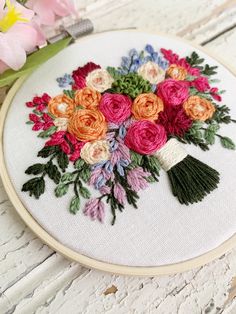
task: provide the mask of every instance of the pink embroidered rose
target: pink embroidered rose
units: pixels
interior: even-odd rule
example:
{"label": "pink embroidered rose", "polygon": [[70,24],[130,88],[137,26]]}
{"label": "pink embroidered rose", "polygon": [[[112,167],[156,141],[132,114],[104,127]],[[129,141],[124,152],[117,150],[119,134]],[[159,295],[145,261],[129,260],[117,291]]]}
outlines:
{"label": "pink embroidered rose", "polygon": [[176,106],[181,104],[188,98],[189,94],[189,87],[187,82],[183,81],[179,81],[172,79],[168,79],[158,84],[157,93],[158,96],[163,100],[166,105]]}
{"label": "pink embroidered rose", "polygon": [[119,94],[115,94],[105,93],[102,97],[99,107],[99,109],[103,114],[108,122],[111,122],[116,124],[119,125],[123,122],[128,118],[130,117],[131,113],[131,109],[132,103],[131,99],[127,96]]}
{"label": "pink embroidered rose", "polygon": [[191,82],[191,86],[196,88],[198,91],[203,92],[204,92],[210,89],[210,87],[207,77],[204,77],[202,76],[197,78]]}
{"label": "pink embroidered rose", "polygon": [[139,120],[141,121],[134,122],[128,130],[125,139],[125,144],[132,150],[136,152],[141,154],[146,155],[152,154],[159,149],[166,143],[167,139],[166,133],[164,127],[147,120]]}

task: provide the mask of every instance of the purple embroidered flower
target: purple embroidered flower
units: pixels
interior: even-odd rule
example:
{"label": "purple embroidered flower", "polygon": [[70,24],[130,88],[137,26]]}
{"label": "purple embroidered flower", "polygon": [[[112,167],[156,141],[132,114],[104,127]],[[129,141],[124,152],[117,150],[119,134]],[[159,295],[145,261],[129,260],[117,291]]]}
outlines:
{"label": "purple embroidered flower", "polygon": [[121,205],[124,205],[126,198],[126,193],[123,187],[118,183],[117,182],[114,186],[114,196]]}
{"label": "purple embroidered flower", "polygon": [[103,195],[110,194],[111,190],[111,188],[105,185],[103,186],[99,189],[99,192]]}
{"label": "purple embroidered flower", "polygon": [[139,190],[147,188],[148,184],[148,183],[145,178],[150,176],[151,175],[149,172],[145,172],[141,167],[138,167],[129,171],[127,177],[127,181],[130,186],[134,191],[138,192]]}
{"label": "purple embroidered flower", "polygon": [[93,220],[98,220],[101,222],[105,221],[104,220],[105,214],[105,206],[103,202],[100,199],[94,198],[90,200],[85,204],[85,206],[83,212],[85,215],[90,217],[92,221]]}

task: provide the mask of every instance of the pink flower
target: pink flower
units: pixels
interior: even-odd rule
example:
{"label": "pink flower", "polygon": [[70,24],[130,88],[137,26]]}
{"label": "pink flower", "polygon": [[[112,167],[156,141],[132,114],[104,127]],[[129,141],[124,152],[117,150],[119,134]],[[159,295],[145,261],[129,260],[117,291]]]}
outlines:
{"label": "pink flower", "polygon": [[126,198],[126,193],[123,187],[118,183],[117,182],[114,186],[114,196],[118,202],[122,205],[124,205]]}
{"label": "pink flower", "polygon": [[209,86],[208,78],[203,76],[200,76],[198,77],[194,80],[191,82],[190,81],[190,86],[195,87],[198,91],[203,92],[204,92],[210,89],[210,84]]}
{"label": "pink flower", "polygon": [[40,24],[49,25],[53,25],[56,20],[56,16],[63,17],[67,16],[71,14],[76,14],[75,8],[73,4],[73,1],[69,0],[59,0],[61,1],[55,0],[28,0],[26,4],[28,8],[32,9],[37,15],[36,20],[40,26]]}
{"label": "pink flower", "polygon": [[108,122],[112,122],[118,125],[119,125],[127,119],[131,114],[131,109],[132,103],[131,99],[127,96],[119,94],[113,94],[105,93],[102,97],[99,107],[100,111],[102,112]]}
{"label": "pink flower", "polygon": [[163,100],[165,105],[169,105],[174,106],[182,104],[188,97],[189,95],[189,87],[187,82],[183,81],[179,81],[172,79],[166,79],[166,80],[162,82],[157,85],[157,95]]}
{"label": "pink flower", "polygon": [[24,64],[26,60],[26,52],[30,52],[38,45],[42,44],[44,40],[40,35],[38,31],[34,26],[31,21],[34,15],[33,11],[26,8],[15,1],[6,0],[6,1],[1,0],[0,3],[0,73],[4,72],[9,67],[15,70],[19,70]]}
{"label": "pink flower", "polygon": [[210,93],[213,98],[214,99],[220,102],[222,99],[222,98],[218,93],[218,88],[214,87],[210,89]]}
{"label": "pink flower", "polygon": [[144,189],[148,187],[148,183],[145,178],[150,176],[151,175],[149,172],[145,172],[140,166],[129,171],[127,177],[127,181],[129,185],[132,189],[133,190],[137,192],[142,189]]}
{"label": "pink flower", "polygon": [[30,113],[32,114],[29,114],[29,120],[33,122],[34,123],[34,127],[33,125],[32,130],[36,131],[41,130],[41,129],[46,130],[52,126],[54,125],[52,119],[48,114],[44,113],[43,114],[42,116],[39,116],[35,114]]}
{"label": "pink flower", "polygon": [[76,71],[75,69],[72,73],[72,76],[74,80],[73,90],[74,89],[81,89],[85,87],[86,87],[86,78],[88,74],[96,69],[100,69],[101,68],[100,65],[98,65],[92,62],[89,62],[82,67],[78,67]]}
{"label": "pink flower", "polygon": [[104,203],[100,200],[96,198],[92,198],[94,199],[90,199],[85,205],[83,212],[86,216],[88,216],[93,220],[98,220],[101,222],[103,222],[105,215],[105,207]]}
{"label": "pink flower", "polygon": [[166,143],[167,139],[166,133],[164,127],[147,120],[140,120],[133,123],[130,128],[129,128],[125,138],[125,144],[132,150],[138,153],[146,155],[152,154],[159,149]]}
{"label": "pink flower", "polygon": [[185,132],[187,132],[192,125],[192,121],[186,114],[182,106],[177,106],[173,107],[169,107],[165,108],[165,110],[159,114],[158,123],[164,126],[165,129],[167,133],[167,135],[172,135],[183,136]]}

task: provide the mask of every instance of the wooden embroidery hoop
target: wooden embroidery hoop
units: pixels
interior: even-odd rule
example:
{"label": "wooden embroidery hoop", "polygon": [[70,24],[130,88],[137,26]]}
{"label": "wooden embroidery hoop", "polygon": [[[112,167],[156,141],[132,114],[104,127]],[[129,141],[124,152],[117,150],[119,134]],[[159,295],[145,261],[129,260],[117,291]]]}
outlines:
{"label": "wooden embroidery hoop", "polygon": [[[76,261],[89,268],[93,268],[107,272],[125,275],[150,276],[171,274],[186,271],[203,265],[221,256],[234,247],[236,243],[236,234],[235,234],[216,248],[204,254],[194,258],[178,263],[160,266],[150,267],[142,267],[124,266],[115,264],[111,264],[88,257],[70,249],[62,244],[54,238],[46,231],[39,224],[28,211],[24,206],[18,196],[11,182],[5,163],[3,147],[3,135],[5,120],[8,110],[15,95],[26,79],[27,76],[19,78],[8,93],[4,101],[1,109],[0,124],[0,171],[4,187],[11,202],[20,216],[26,224],[41,240],[54,250],[71,260]],[[180,41],[185,42],[207,54],[219,62],[235,76],[236,76],[236,70],[232,70],[232,66],[227,64],[206,49],[201,47],[198,45],[174,36],[164,35],[160,33],[152,33],[154,34],[177,39]],[[87,36],[77,41],[86,40]],[[88,36],[96,36],[96,34]],[[140,31],[132,30],[136,32]]]}

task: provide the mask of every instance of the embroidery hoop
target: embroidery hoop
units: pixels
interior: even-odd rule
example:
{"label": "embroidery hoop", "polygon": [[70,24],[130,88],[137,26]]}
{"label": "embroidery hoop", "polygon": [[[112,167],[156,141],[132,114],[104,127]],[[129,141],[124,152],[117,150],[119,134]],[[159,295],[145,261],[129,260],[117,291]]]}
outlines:
{"label": "embroidery hoop", "polygon": [[[5,119],[12,100],[17,92],[23,84],[27,77],[21,77],[14,85],[9,92],[4,102],[1,110],[0,125],[0,171],[5,189],[13,205],[18,213],[24,221],[39,238],[53,249],[65,256],[65,257],[78,262],[87,267],[118,274],[129,275],[141,275],[145,276],[170,274],[185,271],[202,265],[222,255],[235,246],[236,238],[236,234],[224,242],[214,249],[204,254],[188,260],[178,263],[160,266],[148,267],[125,266],[116,264],[111,264],[94,259],[81,254],[67,247],[59,242],[40,226],[40,225],[33,217],[24,206],[18,196],[11,182],[5,163],[3,147],[3,134]],[[155,35],[163,36],[176,39],[200,50],[219,62],[223,66],[229,70],[236,77],[236,70],[232,70],[232,67],[228,65],[217,57],[204,48],[200,47],[197,45],[179,38],[171,36],[167,36],[156,32]],[[80,42],[87,39],[87,37],[77,40]],[[97,36],[95,34],[91,36]]]}

